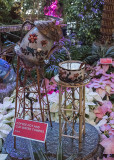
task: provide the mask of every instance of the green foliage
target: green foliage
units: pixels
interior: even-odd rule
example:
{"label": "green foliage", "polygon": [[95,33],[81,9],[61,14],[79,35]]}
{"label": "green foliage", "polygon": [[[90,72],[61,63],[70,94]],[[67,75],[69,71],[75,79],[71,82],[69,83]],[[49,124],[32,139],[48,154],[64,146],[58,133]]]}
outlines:
{"label": "green foliage", "polygon": [[48,64],[45,66],[45,77],[49,79],[51,79],[51,77],[55,76],[58,72],[58,65],[59,63],[68,59],[68,56],[64,48],[62,48],[56,51],[50,56]]}
{"label": "green foliage", "polygon": [[102,45],[98,46],[94,44],[93,43],[92,50],[92,54],[84,59],[85,62],[89,64],[92,64],[97,61],[101,58],[110,57],[114,58],[114,46],[108,48],[107,45],[103,46]]}
{"label": "green foliage", "polygon": [[65,160],[75,160],[75,156],[73,155],[70,156],[70,157]]}
{"label": "green foliage", "polygon": [[14,24],[21,24],[22,23],[21,14],[21,3],[19,2],[15,2],[11,8],[10,13],[10,17],[11,15],[12,21],[9,23]]}
{"label": "green foliage", "polygon": [[20,9],[21,7],[19,2],[14,2],[14,0],[3,0],[5,1],[1,0],[0,1],[0,24],[13,24],[22,23],[20,16]]}
{"label": "green foliage", "polygon": [[[47,156],[40,150],[36,151],[34,154],[35,160],[49,160]],[[61,144],[59,143],[57,151],[57,160],[63,160],[63,155],[62,146],[62,142]],[[65,160],[74,160],[75,159],[75,155],[71,155],[70,157]]]}
{"label": "green foliage", "polygon": [[37,153],[34,153],[34,156],[36,160],[49,160],[44,153],[40,150],[38,150]]}
{"label": "green foliage", "polygon": [[102,6],[103,0],[69,0],[61,0],[62,4],[63,2],[64,9],[63,7],[64,13],[64,18],[66,22],[76,22],[76,25],[75,32],[77,35],[78,40],[83,42],[83,44],[92,44],[92,43],[94,40],[99,38],[100,27],[102,12],[103,4]]}
{"label": "green foliage", "polygon": [[106,52],[105,57],[110,57],[114,58],[114,46],[110,47]]}
{"label": "green foliage", "polygon": [[100,57],[98,57],[100,56],[96,54],[94,55],[88,56],[88,57],[84,59],[84,63],[85,62],[88,64],[92,64],[97,61],[98,61]]}
{"label": "green foliage", "polygon": [[78,60],[83,61],[86,57],[91,55],[91,47],[86,45],[81,45],[83,46],[78,47],[75,45],[76,46],[72,46],[70,47],[71,59],[76,60]]}
{"label": "green foliage", "polygon": [[60,142],[57,150],[57,160],[62,160],[63,158],[61,157],[63,157],[62,144],[62,142],[60,145]]}

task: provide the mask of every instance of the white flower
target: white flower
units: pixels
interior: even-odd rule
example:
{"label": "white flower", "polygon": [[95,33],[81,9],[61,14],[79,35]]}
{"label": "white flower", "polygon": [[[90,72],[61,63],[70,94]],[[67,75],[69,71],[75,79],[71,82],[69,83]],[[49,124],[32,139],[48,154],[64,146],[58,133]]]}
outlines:
{"label": "white flower", "polygon": [[10,126],[1,122],[0,125],[0,138],[3,138],[7,136],[12,129]]}
{"label": "white flower", "polygon": [[2,120],[4,116],[2,116],[4,115],[0,113],[0,122]]}
{"label": "white flower", "polygon": [[15,110],[14,109],[10,111],[9,110],[8,114],[4,115],[3,119],[8,119],[14,117],[15,113]]}
{"label": "white flower", "polygon": [[39,102],[34,102],[33,104],[33,108],[40,108],[40,106]]}
{"label": "white flower", "polygon": [[59,111],[59,105],[55,103],[51,103],[50,108],[50,112],[55,113]]}
{"label": "white flower", "polygon": [[85,96],[87,101],[92,102],[94,100],[101,102],[102,102],[102,100],[99,94],[95,92],[92,92],[94,91],[90,88],[87,88],[86,86],[85,91]]}
{"label": "white flower", "polygon": [[[53,92],[52,94],[48,94],[48,98],[49,102],[53,102],[51,103],[56,102],[54,103],[59,104],[59,93]],[[45,98],[46,98],[46,97],[45,96]]]}
{"label": "white flower", "polygon": [[0,160],[6,160],[6,159],[8,155],[9,154],[0,154]]}
{"label": "white flower", "polygon": [[85,105],[85,112],[88,116],[89,114],[89,107],[86,103]]}

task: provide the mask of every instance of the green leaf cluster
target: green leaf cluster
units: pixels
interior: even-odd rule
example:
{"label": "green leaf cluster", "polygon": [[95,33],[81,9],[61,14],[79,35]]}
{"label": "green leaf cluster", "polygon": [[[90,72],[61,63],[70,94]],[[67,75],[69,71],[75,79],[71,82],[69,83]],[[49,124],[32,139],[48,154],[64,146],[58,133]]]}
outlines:
{"label": "green leaf cluster", "polygon": [[68,56],[64,48],[62,48],[56,51],[50,56],[48,64],[45,66],[45,77],[49,79],[52,79],[50,78],[58,74],[58,65],[59,63],[68,59]]}
{"label": "green leaf cluster", "polygon": [[[49,160],[49,158],[40,150],[35,153],[34,154],[36,160]],[[63,154],[62,147],[62,143],[59,143],[57,151],[57,160],[63,160]],[[74,155],[71,155],[70,157],[65,160],[74,160],[75,159]]]}
{"label": "green leaf cluster", "polygon": [[15,2],[14,0],[0,0],[0,25],[9,24],[7,25],[22,23],[20,15],[21,15],[20,12],[21,6],[19,2]]}
{"label": "green leaf cluster", "polygon": [[68,22],[76,22],[75,32],[77,35],[78,40],[83,42],[83,44],[87,45],[92,44],[92,43],[94,40],[99,38],[101,18],[102,14],[103,4],[103,0],[69,0],[60,0],[64,7],[63,6],[64,14],[63,13],[66,24]]}
{"label": "green leaf cluster", "polygon": [[103,45],[98,46],[94,44],[93,44],[92,48],[92,52],[91,55],[85,58],[84,61],[89,64],[92,64],[97,61],[101,58],[105,58],[109,57],[114,58],[114,46],[108,47],[107,47],[106,43],[104,47]]}

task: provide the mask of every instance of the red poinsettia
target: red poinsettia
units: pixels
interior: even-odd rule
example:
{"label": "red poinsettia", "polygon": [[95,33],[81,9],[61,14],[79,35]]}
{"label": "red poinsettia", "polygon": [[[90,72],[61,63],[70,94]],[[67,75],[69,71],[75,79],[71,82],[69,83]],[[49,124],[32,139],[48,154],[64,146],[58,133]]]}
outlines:
{"label": "red poinsettia", "polygon": [[30,34],[28,39],[30,43],[35,43],[33,42],[37,43],[37,35],[35,34]]}

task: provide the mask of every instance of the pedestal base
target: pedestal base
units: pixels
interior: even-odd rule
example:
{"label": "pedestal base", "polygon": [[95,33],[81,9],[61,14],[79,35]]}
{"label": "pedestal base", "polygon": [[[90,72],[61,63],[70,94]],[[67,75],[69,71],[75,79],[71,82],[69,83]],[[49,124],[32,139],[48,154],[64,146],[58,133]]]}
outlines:
{"label": "pedestal base", "polygon": [[[75,156],[75,160],[89,160],[94,157],[99,157],[103,150],[99,147],[99,136],[98,132],[95,127],[91,125],[86,123],[86,133],[84,138],[83,136],[82,148],[82,150],[83,151],[79,152],[78,145],[78,140],[73,139],[69,138],[62,137],[63,149],[63,160],[64,160],[73,154]],[[58,148],[59,138],[59,124],[53,122],[53,128],[50,127],[50,124],[49,124],[46,141],[47,146],[47,150],[45,150],[45,145],[36,141],[32,141],[33,150],[35,151],[35,149],[33,148],[40,149],[48,156],[49,160],[56,160],[57,146]],[[15,160],[19,159],[28,160],[30,157],[27,144],[26,141],[28,140],[21,138],[17,137],[16,140],[16,144],[17,148],[15,151],[14,146],[14,142],[12,134],[12,132],[8,135],[4,144],[4,148],[9,155],[9,156],[8,160],[10,160],[10,157],[12,157],[11,160]],[[78,133],[78,128],[79,128],[78,124],[76,124],[76,130]]]}

